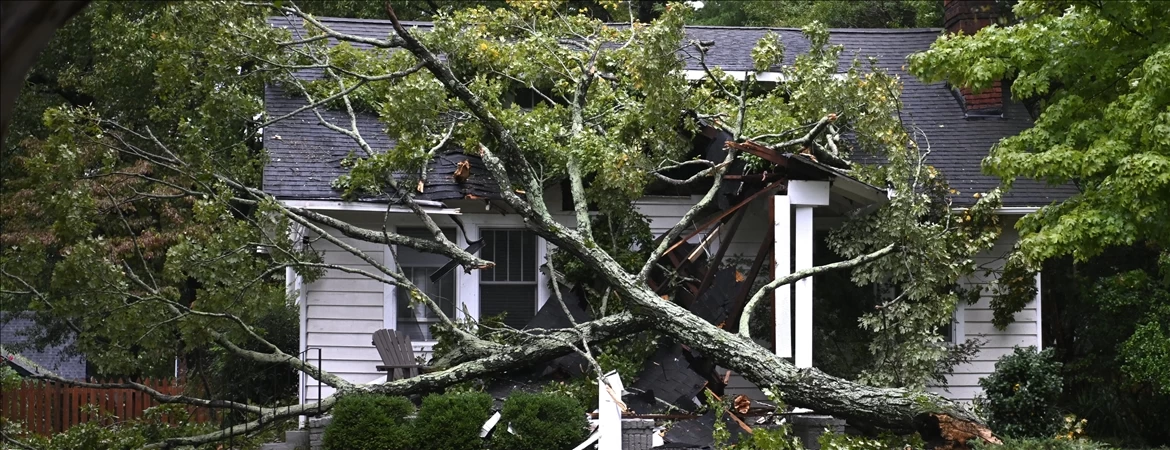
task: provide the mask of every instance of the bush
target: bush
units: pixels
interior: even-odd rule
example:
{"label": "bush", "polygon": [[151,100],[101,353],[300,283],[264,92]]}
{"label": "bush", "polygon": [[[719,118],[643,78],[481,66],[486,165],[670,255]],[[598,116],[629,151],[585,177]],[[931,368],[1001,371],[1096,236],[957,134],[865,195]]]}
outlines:
{"label": "bush", "polygon": [[979,381],[987,398],[986,410],[990,427],[1002,435],[1012,437],[1052,437],[1061,422],[1061,416],[1056,406],[1062,390],[1061,364],[1053,360],[1051,348],[1038,353],[1034,347],[1023,349],[1017,347],[1011,355],[1007,355],[995,364],[995,373]]}
{"label": "bush", "polygon": [[822,450],[876,450],[899,449],[916,449],[925,448],[925,443],[917,433],[908,435],[898,435],[887,433],[883,433],[876,437],[861,436],[833,433],[824,433],[817,439]]}
{"label": "bush", "polygon": [[[559,450],[570,449],[579,444],[585,439],[588,425],[584,410],[577,401],[565,395],[514,393],[504,403],[501,420],[493,433],[493,448],[499,450]],[[514,432],[508,432],[509,425]]]}
{"label": "bush", "polygon": [[412,434],[407,416],[413,412],[413,406],[407,399],[400,397],[390,397],[372,394],[352,394],[340,398],[334,408],[332,422],[326,428],[323,438],[323,446],[325,450],[405,450],[410,447]]}
{"label": "bush", "polygon": [[[156,443],[166,439],[208,433],[215,429],[211,424],[196,424],[189,420],[189,413],[184,405],[174,404],[161,405],[146,409],[142,417],[128,420],[122,420],[94,404],[80,406],[83,413],[90,416],[92,420],[75,425],[64,431],[47,437],[34,434],[17,423],[8,421],[0,421],[0,428],[7,442],[0,443],[0,449],[17,448],[33,448],[43,450],[129,450],[140,449],[151,443]],[[170,424],[172,418],[178,425]]]}
{"label": "bush", "polygon": [[981,441],[976,441],[974,447],[977,450],[1100,450],[1109,448],[1109,446],[1087,440],[1080,440],[1052,439],[1053,438],[1039,439],[1034,438],[1028,439],[1013,439],[1009,438],[1004,440],[1003,445],[991,444],[985,443]]}
{"label": "bush", "polygon": [[493,399],[488,393],[462,392],[437,395],[430,395],[424,398],[415,421],[414,433],[416,450],[467,450],[482,449],[485,445],[479,434],[483,425],[490,416]]}

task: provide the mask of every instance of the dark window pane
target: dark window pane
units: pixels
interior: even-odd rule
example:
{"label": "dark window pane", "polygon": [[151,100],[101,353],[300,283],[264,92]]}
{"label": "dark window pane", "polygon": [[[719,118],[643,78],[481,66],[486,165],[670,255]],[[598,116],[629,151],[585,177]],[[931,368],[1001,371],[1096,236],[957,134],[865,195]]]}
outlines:
{"label": "dark window pane", "polygon": [[[413,249],[404,245],[397,245],[397,255],[398,261],[402,266],[427,267],[440,267],[451,260],[445,256],[433,253],[421,252]],[[428,240],[434,239],[428,230],[421,228],[409,228],[404,227],[397,229],[397,233],[405,236]],[[455,230],[451,229],[443,229],[444,235],[453,242],[456,240]]]}
{"label": "dark window pane", "polygon": [[480,309],[480,317],[484,318],[498,315],[504,312],[508,312],[504,322],[509,326],[519,329],[524,327],[535,315],[535,299],[536,285],[499,285],[483,284],[480,289],[481,304]]}
{"label": "dark window pane", "polygon": [[521,256],[521,280],[534,282],[537,281],[537,245],[535,232],[524,231],[521,233],[524,251]]}
{"label": "dark window pane", "polygon": [[[502,263],[496,261],[495,241],[495,230],[481,230],[481,238],[484,242],[484,246],[481,252],[481,258],[490,261],[496,262],[497,266]],[[481,281],[495,281],[496,268],[494,268],[480,270]]]}
{"label": "dark window pane", "polygon": [[[413,340],[417,341],[434,340],[430,327],[440,321],[438,314],[423,304],[411,305],[411,300],[408,289],[398,287],[396,291],[397,317],[396,329],[407,334]],[[417,287],[439,305],[442,311],[450,317],[454,315],[455,303],[455,277],[453,272],[446,274],[436,282],[430,282],[430,274],[437,268],[425,267],[404,267],[403,272]]]}

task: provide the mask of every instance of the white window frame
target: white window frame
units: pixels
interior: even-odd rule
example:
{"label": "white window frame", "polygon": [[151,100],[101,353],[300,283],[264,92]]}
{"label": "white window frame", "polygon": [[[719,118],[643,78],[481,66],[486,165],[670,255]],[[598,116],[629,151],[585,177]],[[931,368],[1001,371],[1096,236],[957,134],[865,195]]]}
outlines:
{"label": "white window frame", "polygon": [[[537,265],[536,278],[536,301],[534,314],[539,312],[546,302],[550,293],[548,275],[541,269],[547,262],[548,252],[547,243],[541,236],[535,235],[536,249],[535,261]],[[476,232],[476,239],[481,239],[481,228],[506,231],[532,231],[514,221],[502,222],[488,221],[479,223],[475,226]],[[476,320],[481,319],[480,312],[480,300],[479,295],[480,275],[479,271],[473,271],[468,278],[473,278],[469,283],[475,285]]]}
{"label": "white window frame", "polygon": [[[481,319],[480,284],[480,273],[476,271],[467,272],[457,267],[456,272],[456,303],[455,320],[463,320],[471,318],[477,321]],[[469,242],[481,239],[481,228],[508,230],[521,230],[526,228],[518,217],[491,215],[463,215],[465,232],[456,232],[456,244],[462,248],[467,248]],[[547,241],[538,235],[536,239],[537,287],[536,311],[543,307],[551,294],[548,274],[539,268],[547,262],[549,247]],[[397,286],[386,285],[383,290],[383,316],[384,328],[393,329],[397,326]],[[414,342],[417,351],[429,351],[437,341]],[[383,263],[390,268],[395,268],[394,252],[385,251]],[[387,224],[386,229],[390,232],[396,232],[401,225]],[[441,227],[449,226],[440,222]]]}

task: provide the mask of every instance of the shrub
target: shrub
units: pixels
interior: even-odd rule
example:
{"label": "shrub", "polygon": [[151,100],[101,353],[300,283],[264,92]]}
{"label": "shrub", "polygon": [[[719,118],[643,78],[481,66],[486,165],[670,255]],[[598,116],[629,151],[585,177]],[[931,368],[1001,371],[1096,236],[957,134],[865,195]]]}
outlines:
{"label": "shrub", "polygon": [[[494,432],[492,442],[494,450],[557,450],[570,449],[579,444],[585,439],[588,425],[584,410],[577,401],[565,395],[514,393],[504,402],[501,420]],[[509,425],[514,432],[507,432]]]}
{"label": "shrub", "polygon": [[986,410],[990,426],[998,433],[1011,437],[1051,437],[1055,432],[1062,420],[1056,405],[1062,391],[1061,364],[1053,360],[1051,348],[1038,353],[1034,347],[1023,349],[1017,347],[1012,354],[1006,356],[995,364],[995,373],[979,381],[987,398]]}
{"label": "shrub", "polygon": [[409,448],[412,435],[407,417],[413,410],[413,406],[407,399],[400,397],[390,397],[372,394],[352,394],[340,398],[334,408],[332,422],[326,428],[323,438],[323,446],[325,450],[404,450]]}
{"label": "shrub", "polygon": [[1092,441],[1079,439],[1075,440],[1054,439],[1050,438],[1039,439],[1035,438],[1016,439],[1006,438],[1002,445],[992,444],[985,443],[981,441],[975,441],[973,447],[977,450],[1100,450],[1109,448],[1109,446]]}
{"label": "shrub", "polygon": [[493,399],[489,394],[473,392],[461,392],[438,395],[430,395],[424,398],[415,421],[414,431],[417,450],[467,450],[482,449],[485,445],[479,434],[485,421],[490,417]]}
{"label": "shrub", "polygon": [[[17,423],[8,421],[0,421],[0,428],[7,442],[0,443],[0,449],[17,448],[33,448],[43,450],[131,450],[143,448],[148,444],[171,438],[196,435],[211,432],[214,428],[209,424],[195,424],[189,420],[189,413],[184,405],[170,404],[147,408],[141,418],[122,420],[94,404],[81,406],[83,413],[92,417],[90,421],[77,424],[64,431],[47,437],[34,434]],[[173,418],[177,425],[170,423]]]}

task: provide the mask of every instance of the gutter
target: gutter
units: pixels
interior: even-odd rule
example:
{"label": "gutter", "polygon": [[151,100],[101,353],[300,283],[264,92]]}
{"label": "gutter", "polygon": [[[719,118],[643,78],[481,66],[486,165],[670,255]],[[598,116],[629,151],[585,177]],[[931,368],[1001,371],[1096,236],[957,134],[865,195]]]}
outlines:
{"label": "gutter", "polygon": [[[992,212],[1000,215],[1024,215],[1036,212],[1042,207],[1030,206],[1017,206],[1015,207],[1003,207],[994,209]],[[952,212],[961,212],[969,210],[971,208],[963,207],[956,207],[951,208]]]}
{"label": "gutter", "polygon": [[[385,204],[366,202],[352,202],[332,200],[280,200],[281,204],[289,207],[306,209],[316,211],[345,211],[407,213],[414,214],[411,210],[398,206],[389,206]],[[415,200],[427,213],[442,215],[460,215],[462,211],[458,208],[449,208],[440,202],[421,200]]]}

